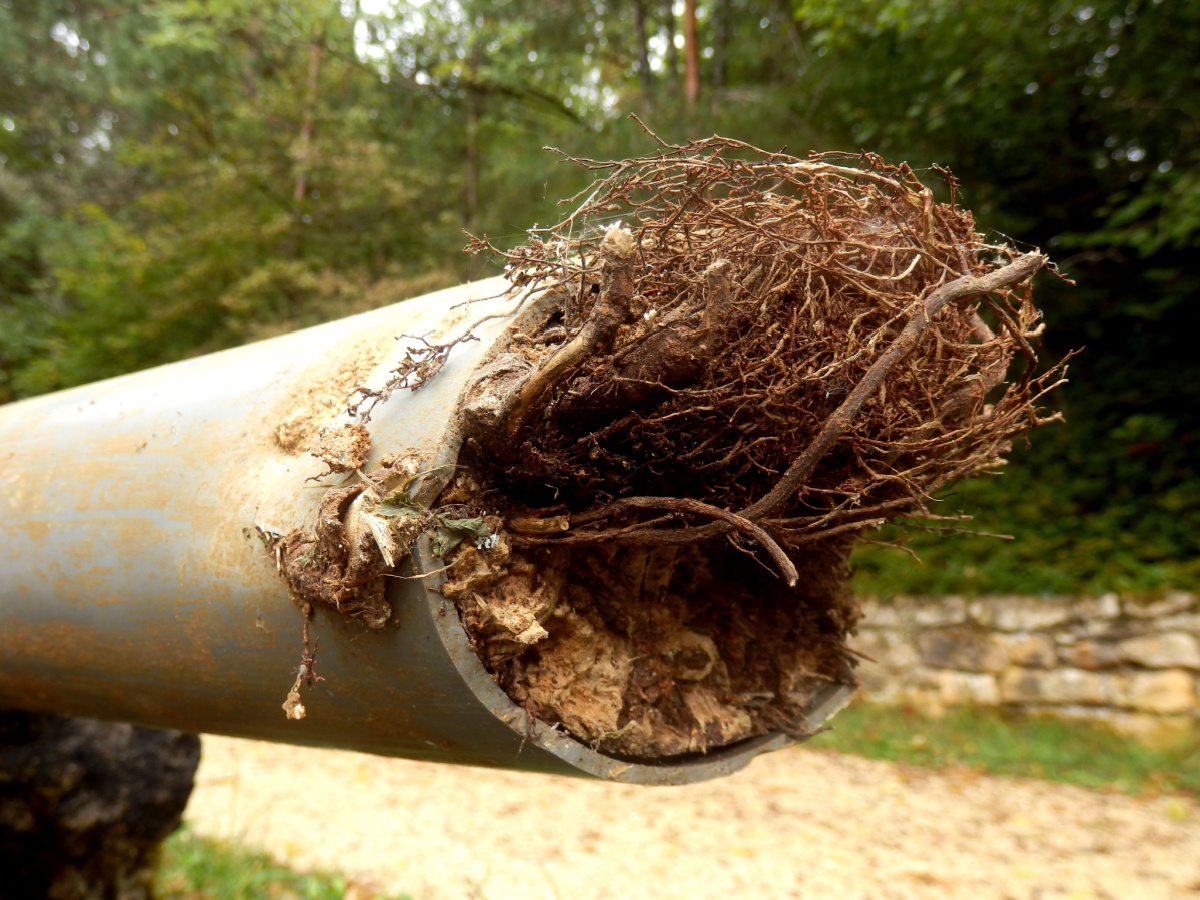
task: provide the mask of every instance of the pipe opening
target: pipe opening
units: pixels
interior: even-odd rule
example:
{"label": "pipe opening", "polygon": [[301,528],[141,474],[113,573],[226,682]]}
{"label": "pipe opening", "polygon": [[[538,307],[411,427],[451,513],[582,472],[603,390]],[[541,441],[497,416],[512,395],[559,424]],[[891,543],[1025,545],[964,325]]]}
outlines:
{"label": "pipe opening", "polygon": [[[773,731],[808,737],[805,715],[831,685],[857,686],[844,638],[859,617],[858,607],[846,585],[849,539],[826,541],[794,556],[801,579],[794,590],[752,556],[725,541],[658,547],[618,546],[540,547],[514,546],[510,534],[501,532],[493,546],[463,544],[450,565],[440,592],[455,604],[475,651],[504,693],[536,719],[559,726],[581,742],[603,753],[644,762],[704,752]],[[446,492],[453,497],[474,480],[465,474]]]}

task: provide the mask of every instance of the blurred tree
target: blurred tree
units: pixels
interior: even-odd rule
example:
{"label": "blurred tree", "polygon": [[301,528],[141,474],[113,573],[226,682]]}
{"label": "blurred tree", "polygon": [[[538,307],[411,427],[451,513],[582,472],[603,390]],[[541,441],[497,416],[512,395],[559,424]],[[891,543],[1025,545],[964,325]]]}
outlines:
{"label": "blurred tree", "polygon": [[[583,188],[587,175],[540,150],[547,144],[579,156],[618,158],[647,151],[649,140],[623,117],[634,110],[668,141],[719,131],[768,148],[868,148],[922,167],[938,162],[954,169],[982,226],[1049,249],[1080,283],[1076,289],[1048,279],[1038,290],[1050,321],[1049,354],[1087,346],[1061,399],[1070,424],[1036,435],[1034,453],[1018,453],[1007,477],[965,486],[952,502],[996,509],[981,524],[1021,533],[1020,543],[917,541],[938,564],[921,573],[865,556],[863,566],[878,587],[982,589],[1144,588],[1196,581],[1200,566],[1200,476],[1196,464],[1198,355],[1191,351],[1187,309],[1200,287],[1200,134],[1200,0],[1024,0],[988,5],[952,0],[697,0],[694,6],[673,0],[400,0],[367,14],[356,0],[294,0],[284,5],[238,0],[0,0],[0,402],[178,358],[402,297],[483,270],[457,253],[465,226],[506,245],[560,215],[553,201]],[[694,17],[695,106],[690,107],[678,51]]]}
{"label": "blurred tree", "polygon": [[[16,4],[4,2],[0,4],[0,402],[48,388],[32,372],[54,348],[50,325],[63,310],[62,298],[47,287],[48,267],[42,246],[52,232],[54,211],[70,207],[81,196],[84,164],[95,165],[107,144],[113,121],[102,103],[107,96],[106,57],[61,21],[62,4]],[[86,6],[90,16],[109,10],[112,4],[97,3]]]}
{"label": "blurred tree", "polygon": [[[35,332],[21,339],[41,352],[26,365],[12,366],[10,393],[24,394],[65,386],[233,343],[261,333],[262,322],[276,329],[320,318],[329,304],[352,305],[382,280],[428,269],[427,240],[441,212],[431,190],[437,175],[405,158],[406,145],[376,125],[381,108],[396,102],[376,71],[356,56],[352,21],[342,16],[338,5],[316,0],[272,8],[241,0],[185,1],[152,4],[67,4],[10,22],[26,34],[17,43],[50,58],[13,65],[29,89],[31,103],[3,113],[16,124],[8,146],[9,210],[27,185],[20,215],[10,212],[2,246],[28,257],[25,268],[40,272]],[[60,73],[31,85],[32,76],[62,65],[72,51],[80,73],[103,64],[104,88],[80,92]],[[59,106],[71,111],[66,123],[47,119],[45,98],[63,91]],[[16,294],[5,301],[4,316],[28,322]],[[54,162],[62,168],[52,191],[40,172]],[[69,127],[89,115],[87,130]]]}
{"label": "blurred tree", "polygon": [[946,163],[967,186],[965,199],[983,226],[1047,248],[1079,283],[1074,289],[1047,278],[1040,286],[1051,354],[1087,347],[1072,367],[1073,383],[1059,398],[1069,423],[1035,436],[1036,453],[1016,455],[1015,471],[999,483],[965,486],[962,495],[986,509],[984,523],[1019,531],[1025,539],[1009,546],[972,542],[945,547],[957,564],[940,568],[940,587],[994,589],[1021,580],[1042,586],[1145,587],[1200,575],[1200,477],[1196,448],[1200,420],[1194,385],[1200,382],[1200,357],[1192,347],[1189,308],[1200,285],[1200,180],[1200,3],[1090,2],[1081,5],[1039,0],[983,5],[957,0],[935,2],[802,0],[795,9],[813,60],[798,85],[819,96],[824,128],[853,142],[917,164]]}
{"label": "blurred tree", "polygon": [[502,3],[435,0],[366,20],[369,43],[359,49],[376,60],[389,82],[405,84],[421,108],[424,121],[411,124],[425,128],[431,166],[441,170],[442,203],[459,202],[459,224],[471,228],[500,222],[515,238],[529,225],[519,217],[533,208],[530,197],[543,197],[551,159],[540,159],[546,136],[567,127],[573,130],[597,114],[598,96],[585,88],[588,78],[611,76],[613,64],[634,69],[624,50],[614,48],[616,29],[609,28],[590,3],[565,1],[549,4],[512,0]]}

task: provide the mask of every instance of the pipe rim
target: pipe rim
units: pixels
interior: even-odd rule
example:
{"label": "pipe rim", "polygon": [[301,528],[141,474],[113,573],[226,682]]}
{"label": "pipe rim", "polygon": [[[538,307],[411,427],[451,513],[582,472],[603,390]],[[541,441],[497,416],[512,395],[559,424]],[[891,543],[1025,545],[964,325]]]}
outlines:
{"label": "pipe rim", "polygon": [[797,737],[777,731],[747,739],[704,753],[669,758],[661,762],[639,761],[606,754],[592,748],[577,739],[528,714],[503,691],[478,657],[460,620],[456,606],[438,592],[446,579],[441,564],[432,554],[432,538],[423,534],[416,543],[413,561],[418,573],[425,575],[420,581],[437,633],[460,676],[479,702],[523,739],[548,752],[588,776],[630,784],[680,785],[699,782],[738,772],[760,754],[805,742],[820,732],[824,723],[847,705],[858,689],[850,685],[835,684],[819,694],[797,721]]}

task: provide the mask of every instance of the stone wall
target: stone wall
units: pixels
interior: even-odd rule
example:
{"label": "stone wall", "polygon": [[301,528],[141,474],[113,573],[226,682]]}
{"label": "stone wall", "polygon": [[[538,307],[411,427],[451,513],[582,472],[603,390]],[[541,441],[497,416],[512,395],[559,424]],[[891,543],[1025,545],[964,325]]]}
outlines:
{"label": "stone wall", "polygon": [[1002,705],[1032,711],[1106,720],[1122,730],[1146,736],[1195,728],[1200,724],[1200,598],[1192,594],[1172,593],[1155,600],[1124,599],[1112,594],[1089,598],[1034,597],[940,598],[901,598],[864,601],[864,619],[852,646],[875,662],[863,661],[858,671],[868,700],[937,709],[961,704]]}

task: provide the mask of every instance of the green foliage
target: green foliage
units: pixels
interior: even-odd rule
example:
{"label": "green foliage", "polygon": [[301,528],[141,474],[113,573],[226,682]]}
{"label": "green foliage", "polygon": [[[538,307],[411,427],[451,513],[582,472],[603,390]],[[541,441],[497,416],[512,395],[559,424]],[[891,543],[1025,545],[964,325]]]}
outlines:
{"label": "green foliage", "polygon": [[861,586],[875,591],[1144,591],[1197,584],[1200,570],[1200,472],[1194,447],[1200,428],[1194,385],[1200,382],[1200,356],[1192,349],[1188,310],[1200,286],[1200,221],[1192,204],[1199,167],[1200,66],[1192,49],[1200,38],[1200,4],[1101,2],[1078,6],[1037,0],[984,6],[949,0],[929,4],[879,0],[839,3],[805,0],[796,13],[829,61],[819,67],[832,129],[916,165],[947,163],[966,186],[963,194],[983,225],[1051,249],[1079,286],[1043,279],[1038,292],[1048,322],[1046,356],[1086,348],[1071,366],[1071,385],[1049,401],[1064,411],[1067,422],[1035,436],[1033,451],[1016,450],[1011,468],[999,481],[961,486],[945,503],[945,513],[977,512],[976,528],[1015,534],[1013,543],[917,535],[910,543],[929,563],[923,570],[871,548],[859,556]]}
{"label": "green foliage", "polygon": [[464,541],[474,537],[483,538],[487,537],[492,533],[483,520],[477,517],[463,518],[438,517],[438,523],[435,533],[433,544],[433,553],[438,556],[444,556]]}
{"label": "green foliage", "polygon": [[[280,900],[339,900],[346,895],[347,885],[343,876],[322,873],[300,874],[275,863],[267,856],[245,850],[234,845],[197,836],[185,826],[169,838],[163,846],[156,896],[163,900],[258,900],[265,897]],[[409,895],[403,894],[395,900],[405,900]]]}
{"label": "green foliage", "polygon": [[387,517],[405,516],[410,517],[419,517],[427,513],[426,509],[413,501],[410,497],[408,490],[397,492],[384,500],[373,510],[374,514]]}
{"label": "green foliage", "polygon": [[1180,475],[1194,470],[1187,443],[1174,438],[1177,425],[1168,418],[1134,413],[1111,428],[1110,440],[1137,447],[1139,442],[1159,441],[1166,464],[1148,465],[1135,453],[1104,453],[1099,438],[1082,428],[1056,426],[1032,435],[1033,450],[1016,449],[1014,462],[997,474],[960,484],[941,497],[936,512],[946,515],[974,515],[973,521],[958,523],[965,529],[1012,536],[1011,540],[982,536],[913,531],[907,534],[892,525],[871,537],[884,540],[900,539],[920,560],[893,549],[871,545],[859,548],[854,558],[856,588],[864,593],[880,596],[920,593],[988,594],[993,593],[1053,594],[1123,592],[1143,595],[1200,583],[1200,479]]}
{"label": "green foliage", "polygon": [[1181,739],[1156,749],[1100,726],[1045,717],[1032,717],[983,708],[958,707],[935,719],[904,708],[857,703],[838,714],[830,731],[819,736],[808,746],[927,767],[963,766],[990,774],[1031,777],[1127,792],[1183,792],[1200,796],[1200,748],[1194,740]]}
{"label": "green foliage", "polygon": [[[431,226],[439,222],[431,168],[411,164],[406,145],[376,126],[377,104],[391,101],[376,72],[357,59],[351,23],[335,3],[313,2],[269,9],[232,1],[160,3],[142,12],[116,3],[47,10],[45,17],[11,22],[33,48],[48,27],[103,58],[108,91],[81,98],[98,107],[105,148],[72,168],[71,197],[43,189],[45,161],[35,150],[59,138],[37,107],[4,109],[5,121],[14,121],[13,142],[4,149],[9,180],[1,183],[0,220],[0,260],[18,259],[27,275],[0,295],[0,323],[20,323],[0,351],[9,396],[23,396],[127,371],[243,341],[267,322],[296,328],[374,301],[402,299],[404,281],[434,268],[428,248]],[[53,66],[25,62],[33,76]],[[41,308],[31,321],[29,294]],[[53,41],[42,56],[57,52]]]}
{"label": "green foliage", "polygon": [[701,95],[695,107],[683,102],[682,53],[669,40],[684,31],[670,4],[448,0],[394,4],[372,14],[339,0],[263,4],[246,0],[59,0],[39,4],[0,0],[0,403],[235,344],[496,271],[459,253],[464,228],[510,246],[532,225],[561,217],[554,201],[585,188],[588,173],[542,151],[546,145],[591,158],[640,156],[652,142],[623,116],[633,110],[671,142],[717,131],[767,148],[869,148],[922,169],[936,162],[953,168],[982,229],[1048,248],[1079,286],[1045,278],[1036,292],[1047,318],[1046,358],[1085,347],[1056,403],[1067,419],[1016,451],[1008,472],[945,497],[946,510],[980,512],[975,528],[1016,534],[1014,543],[919,534],[911,542],[930,562],[924,569],[872,549],[858,557],[863,583],[879,590],[1148,590],[1197,586],[1200,551],[1200,407],[1193,399],[1200,372],[1188,313],[1200,286],[1200,0],[974,3],[963,0],[702,0],[698,5]]}

